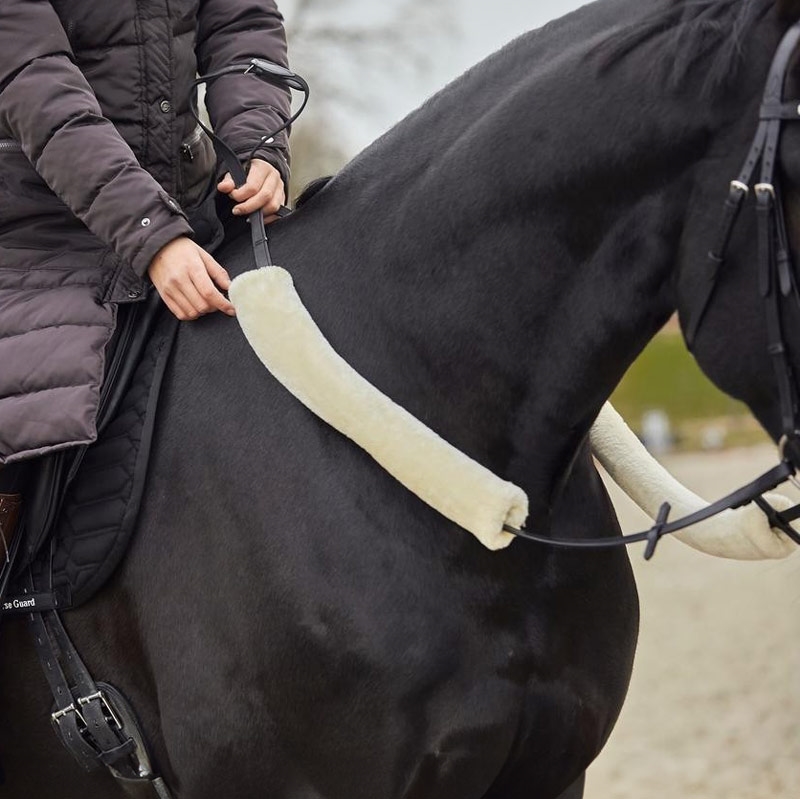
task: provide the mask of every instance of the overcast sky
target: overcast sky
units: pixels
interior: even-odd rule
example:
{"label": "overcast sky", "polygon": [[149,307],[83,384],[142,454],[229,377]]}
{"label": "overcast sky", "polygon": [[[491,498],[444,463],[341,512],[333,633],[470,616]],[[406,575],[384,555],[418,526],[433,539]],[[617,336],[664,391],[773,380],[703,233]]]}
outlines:
{"label": "overcast sky", "polygon": [[[430,71],[415,78],[403,76],[401,85],[393,84],[385,94],[387,100],[384,108],[358,119],[350,119],[352,129],[348,132],[355,150],[361,149],[393,124],[419,105],[429,96],[470,67],[520,34],[536,28],[585,4],[586,0],[448,0],[452,25],[439,33],[431,32],[437,38],[431,42],[431,51],[435,52]],[[341,16],[343,12],[355,15],[361,21],[385,18],[387,8],[391,8],[399,0],[351,0],[331,7],[331,12]],[[279,0],[280,5],[290,25],[295,0]]]}
{"label": "overcast sky", "polygon": [[458,58],[461,71],[495,50],[521,33],[540,27],[548,21],[561,16],[585,4],[587,0],[453,0],[453,7],[456,12],[462,32],[461,41],[458,46]]}

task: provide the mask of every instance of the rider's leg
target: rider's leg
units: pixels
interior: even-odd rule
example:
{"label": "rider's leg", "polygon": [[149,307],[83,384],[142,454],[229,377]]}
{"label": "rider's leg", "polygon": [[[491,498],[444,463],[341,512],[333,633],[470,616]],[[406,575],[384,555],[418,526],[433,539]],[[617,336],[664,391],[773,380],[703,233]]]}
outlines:
{"label": "rider's leg", "polygon": [[22,504],[22,495],[32,466],[29,462],[24,462],[5,466],[0,469],[0,560],[6,557],[16,531]]}

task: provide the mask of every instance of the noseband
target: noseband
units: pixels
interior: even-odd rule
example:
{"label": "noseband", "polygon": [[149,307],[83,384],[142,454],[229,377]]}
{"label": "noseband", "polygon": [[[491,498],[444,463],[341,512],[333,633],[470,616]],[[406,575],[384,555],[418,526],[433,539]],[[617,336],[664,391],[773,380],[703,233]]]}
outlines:
{"label": "noseband", "polygon": [[607,548],[647,541],[645,559],[652,557],[661,538],[699,523],[726,510],[741,507],[753,501],[766,514],[771,527],[779,529],[800,546],[800,534],[791,527],[791,522],[800,518],[800,504],[780,513],[761,496],[789,480],[798,486],[795,474],[800,465],[800,425],[797,390],[783,334],[780,311],[781,299],[793,294],[800,304],[800,295],[794,278],[784,211],[775,170],[783,122],[800,121],[800,100],[785,102],[784,90],[788,65],[800,40],[800,22],[787,31],[777,49],[770,70],[759,115],[760,123],[739,177],[731,182],[720,231],[714,247],[709,254],[711,268],[698,305],[699,311],[687,326],[686,339],[691,348],[711,298],[719,271],[724,262],[734,229],[759,163],[761,167],[760,180],[753,188],[755,193],[758,231],[758,263],[759,291],[765,305],[769,353],[775,370],[780,398],[782,433],[779,445],[780,463],[756,479],[709,506],[675,521],[668,521],[671,508],[667,502],[663,504],[653,528],[640,533],[605,539],[565,539],[551,538],[507,527],[506,531],[525,539],[558,547],[575,548]]}

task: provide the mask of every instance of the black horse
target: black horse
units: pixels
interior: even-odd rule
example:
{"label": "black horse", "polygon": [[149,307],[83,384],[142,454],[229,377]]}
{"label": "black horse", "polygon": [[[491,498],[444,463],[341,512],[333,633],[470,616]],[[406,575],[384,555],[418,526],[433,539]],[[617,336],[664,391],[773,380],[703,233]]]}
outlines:
{"label": "black horse", "polygon": [[[161,772],[180,799],[401,799],[550,799],[582,796],[583,773],[609,736],[626,694],[637,634],[637,597],[627,557],[622,552],[572,553],[520,541],[493,554],[401,488],[363,453],[303,409],[258,363],[234,321],[218,316],[182,326],[168,375],[145,504],[133,549],[109,587],[65,621],[95,675],[119,684],[143,717]],[[576,538],[619,535],[614,513],[590,457],[586,431],[626,368],[674,310],[688,311],[727,187],[753,136],[769,61],[800,3],[765,0],[603,0],[514,42],[454,83],[372,146],[290,218],[272,226],[274,258],[291,271],[305,303],[336,349],[373,383],[462,450],[527,491],[531,501],[530,528]],[[110,775],[81,773],[48,728],[50,699],[22,619],[4,628],[0,740],[7,772],[4,795],[18,799],[107,799],[121,794]],[[694,346],[699,362],[725,391],[745,400],[768,431],[779,435],[779,409],[752,260],[753,225],[743,222]],[[800,231],[800,144],[793,130],[783,138],[783,180],[792,231]],[[249,239],[230,242],[217,256],[234,272],[250,268]],[[792,68],[789,95],[800,93],[800,71]]]}

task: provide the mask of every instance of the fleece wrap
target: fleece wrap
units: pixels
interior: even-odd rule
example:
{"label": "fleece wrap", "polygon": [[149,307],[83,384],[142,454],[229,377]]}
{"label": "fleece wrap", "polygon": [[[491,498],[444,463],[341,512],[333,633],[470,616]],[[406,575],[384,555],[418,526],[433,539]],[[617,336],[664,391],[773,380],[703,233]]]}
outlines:
{"label": "fleece wrap", "polygon": [[[514,536],[503,531],[504,524],[516,528],[523,527],[528,511],[528,499],[521,489],[495,475],[453,447],[365,380],[334,351],[306,310],[296,292],[290,275],[280,267],[271,267],[242,274],[234,280],[229,293],[245,335],[260,359],[277,379],[311,411],[359,445],[403,485],[444,516],[475,535],[488,549],[497,550],[509,546]],[[590,433],[593,452],[615,482],[653,520],[663,502],[671,504],[673,520],[704,508],[708,503],[678,482],[651,456],[610,404],[605,405]],[[754,505],[724,512],[675,535],[682,542],[702,552],[719,557],[743,560],[784,558],[796,549],[785,535],[770,528],[765,515]],[[794,503],[778,493],[764,496],[778,510],[786,510]]]}
{"label": "fleece wrap", "polygon": [[463,454],[370,384],[336,353],[308,313],[296,291],[289,273],[279,267],[269,267],[244,273],[233,281],[229,294],[241,326],[252,348],[274,377],[315,414],[359,445],[396,479],[439,513],[475,535],[488,549],[497,550],[508,546],[515,538],[503,530],[504,525],[521,528],[528,515],[528,498],[520,488],[502,479]]}
{"label": "fleece wrap", "polygon": [[[590,435],[593,452],[614,481],[651,519],[655,519],[661,504],[666,501],[672,506],[671,519],[677,519],[706,507],[708,503],[681,484],[652,457],[613,407],[607,403],[601,411]],[[704,553],[724,558],[744,560],[779,559],[792,554],[797,548],[784,534],[771,528],[765,515],[756,505],[752,504],[733,510],[728,510],[675,534],[680,541]],[[765,499],[779,511],[786,510],[795,504],[788,498],[778,494],[766,494]]]}

